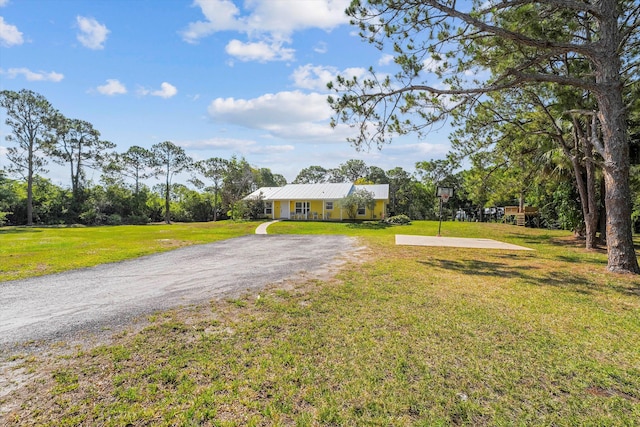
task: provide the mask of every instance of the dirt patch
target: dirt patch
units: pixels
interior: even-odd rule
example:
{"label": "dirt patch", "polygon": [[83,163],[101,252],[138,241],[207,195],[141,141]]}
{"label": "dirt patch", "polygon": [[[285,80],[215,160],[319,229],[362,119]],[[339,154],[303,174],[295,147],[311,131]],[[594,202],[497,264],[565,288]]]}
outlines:
{"label": "dirt patch", "polygon": [[[0,363],[0,401],[1,403],[6,396],[19,389],[25,384],[36,377],[36,373],[28,370],[28,369],[25,365],[26,359],[17,358],[11,361]],[[2,408],[0,405],[0,415],[2,412]]]}
{"label": "dirt patch", "polygon": [[164,248],[176,248],[181,247],[185,245],[185,242],[180,240],[172,239],[157,239],[156,241]]}
{"label": "dirt patch", "polygon": [[597,386],[593,386],[586,389],[587,393],[597,397],[620,397],[624,399],[628,400],[636,404],[640,403],[640,399],[635,398],[635,397],[628,394],[615,389],[605,389]]}

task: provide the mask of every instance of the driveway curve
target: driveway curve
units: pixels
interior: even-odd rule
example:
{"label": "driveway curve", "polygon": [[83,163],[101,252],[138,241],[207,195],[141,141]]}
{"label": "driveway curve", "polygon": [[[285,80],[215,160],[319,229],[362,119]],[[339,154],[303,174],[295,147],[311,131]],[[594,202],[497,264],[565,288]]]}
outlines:
{"label": "driveway curve", "polygon": [[329,268],[350,252],[356,250],[356,240],[345,236],[273,235],[250,235],[209,244],[190,246],[172,251],[131,260],[29,279],[0,283],[0,350],[7,350],[14,345],[26,342],[73,340],[79,333],[102,331],[124,326],[141,315],[182,305],[202,303],[216,298],[237,295],[292,277],[301,272],[317,273]]}

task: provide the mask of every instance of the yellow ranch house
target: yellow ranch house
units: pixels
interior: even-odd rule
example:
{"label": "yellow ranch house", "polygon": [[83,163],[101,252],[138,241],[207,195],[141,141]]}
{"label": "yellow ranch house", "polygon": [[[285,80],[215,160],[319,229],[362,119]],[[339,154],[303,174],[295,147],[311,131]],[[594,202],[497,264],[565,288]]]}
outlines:
{"label": "yellow ranch house", "polygon": [[372,194],[376,203],[372,213],[367,206],[358,206],[356,219],[381,219],[386,217],[386,211],[389,198],[389,184],[357,185],[350,183],[318,183],[316,184],[288,184],[282,187],[263,187],[246,196],[244,200],[262,199],[265,204],[265,214],[268,218],[275,219],[310,220],[331,220],[338,221],[349,218],[347,212],[342,209],[340,201],[356,190],[364,189]]}

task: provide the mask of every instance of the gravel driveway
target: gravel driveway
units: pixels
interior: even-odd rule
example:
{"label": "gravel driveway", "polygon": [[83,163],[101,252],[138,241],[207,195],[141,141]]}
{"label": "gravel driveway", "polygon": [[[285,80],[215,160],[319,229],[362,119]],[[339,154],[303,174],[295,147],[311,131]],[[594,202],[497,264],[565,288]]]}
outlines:
{"label": "gravel driveway", "polygon": [[191,246],[164,253],[127,261],[30,279],[0,283],[0,351],[28,341],[55,341],[72,339],[82,332],[97,332],[126,325],[140,315],[181,305],[200,303],[221,297],[240,294],[249,290],[255,290],[303,272],[319,272],[337,263],[346,253],[356,250],[356,239],[342,236],[276,235],[251,235],[210,244]]}

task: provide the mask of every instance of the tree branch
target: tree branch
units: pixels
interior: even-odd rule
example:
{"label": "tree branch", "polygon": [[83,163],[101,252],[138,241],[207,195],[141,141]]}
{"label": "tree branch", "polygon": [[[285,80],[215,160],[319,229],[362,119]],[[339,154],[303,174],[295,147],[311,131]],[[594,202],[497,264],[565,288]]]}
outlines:
{"label": "tree branch", "polygon": [[[590,45],[579,45],[571,43],[558,43],[545,40],[535,39],[503,28],[488,24],[478,19],[474,18],[468,13],[461,12],[453,7],[449,7],[442,4],[437,0],[422,0],[428,5],[448,15],[459,19],[482,30],[500,37],[531,47],[546,49],[550,49],[558,53],[575,52],[580,53],[590,58],[594,58],[596,54],[595,49]],[[565,3],[573,5],[579,5],[580,3],[567,0],[549,0],[558,3]],[[574,10],[585,10],[587,5],[585,2],[584,7]],[[508,4],[503,7],[509,7],[512,5]],[[525,4],[533,2],[530,1]]]}

